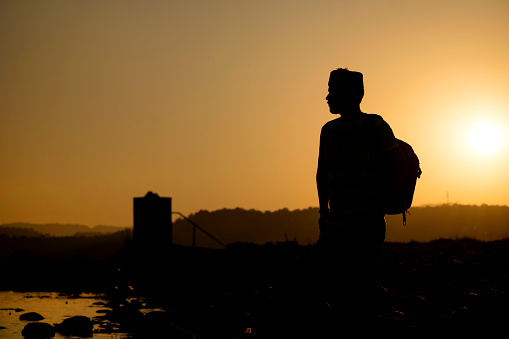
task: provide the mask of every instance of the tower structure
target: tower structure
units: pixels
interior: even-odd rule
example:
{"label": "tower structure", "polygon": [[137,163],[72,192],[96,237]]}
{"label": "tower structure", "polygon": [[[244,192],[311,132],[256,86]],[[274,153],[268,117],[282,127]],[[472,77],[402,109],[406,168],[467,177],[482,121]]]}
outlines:
{"label": "tower structure", "polygon": [[137,197],[133,198],[133,239],[137,248],[144,251],[149,251],[160,250],[172,245],[172,215],[171,198],[167,197],[159,197],[159,195],[150,191],[143,197]]}

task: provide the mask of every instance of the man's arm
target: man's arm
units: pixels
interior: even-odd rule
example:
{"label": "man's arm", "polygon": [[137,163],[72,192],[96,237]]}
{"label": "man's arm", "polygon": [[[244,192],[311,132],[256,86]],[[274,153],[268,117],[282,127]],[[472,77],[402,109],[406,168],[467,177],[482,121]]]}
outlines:
{"label": "man's arm", "polygon": [[321,214],[328,213],[329,211],[329,179],[328,172],[325,165],[323,160],[321,160],[319,155],[317,172],[316,177],[317,187],[319,202],[319,209]]}
{"label": "man's arm", "polygon": [[320,136],[320,144],[319,149],[318,164],[316,176],[317,189],[318,193],[319,203],[319,209],[321,214],[329,213],[329,177],[327,165],[325,158],[324,143],[322,139],[322,132]]}

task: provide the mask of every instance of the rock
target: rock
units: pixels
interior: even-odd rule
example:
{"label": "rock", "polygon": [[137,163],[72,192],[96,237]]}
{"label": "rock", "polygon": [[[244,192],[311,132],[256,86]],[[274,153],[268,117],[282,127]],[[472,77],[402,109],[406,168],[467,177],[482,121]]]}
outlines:
{"label": "rock", "polygon": [[161,338],[186,339],[191,339],[196,337],[190,332],[171,324],[172,315],[170,313],[162,311],[154,311],[148,313],[139,321],[135,330],[136,338]]}
{"label": "rock", "polygon": [[114,309],[105,313],[105,318],[111,322],[121,324],[122,328],[129,330],[134,327],[139,319],[143,317],[143,315],[140,311],[133,307],[127,306],[122,306]]}
{"label": "rock", "polygon": [[24,312],[24,309],[18,308],[0,308],[0,310],[8,311],[23,312]]}
{"label": "rock", "polygon": [[48,338],[53,337],[55,336],[55,332],[54,327],[47,323],[34,322],[36,323],[28,323],[23,329],[21,334],[26,338]]}
{"label": "rock", "polygon": [[34,312],[29,312],[20,315],[19,320],[32,321],[39,321],[44,319],[44,317],[38,313]]}
{"label": "rock", "polygon": [[91,321],[88,317],[82,316],[75,316],[64,320],[62,323],[55,325],[55,330],[59,333],[68,336],[78,336],[87,337],[92,336],[93,329],[93,325]]}

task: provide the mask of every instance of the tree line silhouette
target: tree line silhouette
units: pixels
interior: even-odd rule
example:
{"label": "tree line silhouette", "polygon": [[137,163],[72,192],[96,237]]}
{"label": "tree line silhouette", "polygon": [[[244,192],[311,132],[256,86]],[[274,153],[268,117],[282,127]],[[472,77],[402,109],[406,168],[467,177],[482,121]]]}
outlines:
{"label": "tree line silhouette", "polygon": [[[469,238],[487,241],[509,238],[509,206],[472,205],[445,204],[440,206],[420,207],[412,207],[407,218],[407,225],[403,227],[401,215],[385,216],[388,224],[386,241],[393,242],[408,242],[413,241],[426,242],[438,239],[446,239]],[[246,210],[237,208],[211,211],[203,210],[190,215],[189,218],[203,227],[227,244],[234,242],[250,242],[258,244],[291,240],[297,240],[300,245],[314,244],[318,237],[318,208],[312,208],[293,210],[283,209],[272,212],[268,211]],[[190,230],[183,219],[174,221],[174,242],[190,246],[191,240]],[[215,247],[214,243],[203,236],[197,240],[198,246],[209,247]]]}
{"label": "tree line silhouette", "polygon": [[[509,238],[509,207],[505,206],[444,204],[439,206],[419,207],[411,207],[407,225],[403,227],[400,215],[386,217],[388,224],[386,241],[391,242],[408,242],[413,241],[426,242],[438,239],[448,239],[469,238],[486,241]],[[310,245],[315,243],[318,237],[318,228],[317,224],[318,208],[297,209],[292,211],[287,209],[266,212],[236,208],[211,211],[203,210],[189,215],[189,218],[226,244],[240,242],[260,244],[290,241],[296,240],[301,245]],[[0,225],[0,256],[7,255],[17,248],[49,248],[53,251],[75,251],[111,241],[120,245],[125,243],[125,237],[131,237],[132,229],[112,226],[97,226],[92,228],[82,225],[51,224],[45,225],[38,225],[23,223]],[[179,218],[173,222],[173,240],[176,245],[192,246],[192,227],[186,220]],[[221,248],[219,245],[200,232],[197,232],[197,247]]]}

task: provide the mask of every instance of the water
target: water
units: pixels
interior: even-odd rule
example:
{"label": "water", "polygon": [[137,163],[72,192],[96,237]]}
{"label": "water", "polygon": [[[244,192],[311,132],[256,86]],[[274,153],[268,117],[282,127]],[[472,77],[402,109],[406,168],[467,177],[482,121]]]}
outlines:
{"label": "water", "polygon": [[[84,293],[80,294],[78,298],[53,292],[22,292],[0,291],[0,327],[5,327],[5,329],[0,329],[0,339],[23,339],[21,333],[24,327],[29,322],[19,320],[19,316],[24,313],[31,312],[36,312],[42,315],[45,319],[41,321],[51,324],[60,323],[66,318],[79,315],[88,317],[92,319],[103,314],[97,311],[108,309],[101,305],[93,303],[105,302],[100,294]],[[130,336],[125,333],[116,333],[110,334],[94,332],[100,328],[97,323],[94,327],[93,339],[124,339]],[[67,339],[76,337],[63,336],[57,333],[54,339]],[[16,308],[23,309],[23,311],[15,311]]]}

